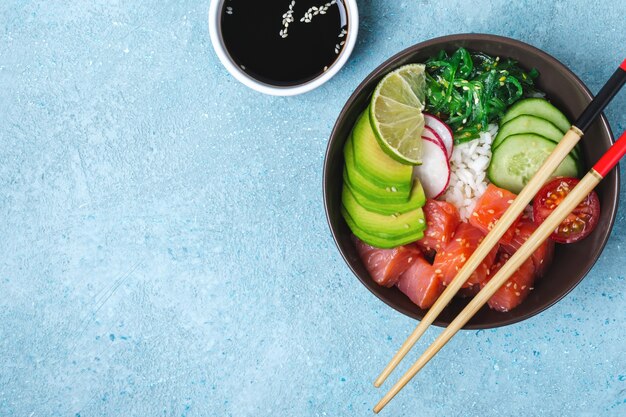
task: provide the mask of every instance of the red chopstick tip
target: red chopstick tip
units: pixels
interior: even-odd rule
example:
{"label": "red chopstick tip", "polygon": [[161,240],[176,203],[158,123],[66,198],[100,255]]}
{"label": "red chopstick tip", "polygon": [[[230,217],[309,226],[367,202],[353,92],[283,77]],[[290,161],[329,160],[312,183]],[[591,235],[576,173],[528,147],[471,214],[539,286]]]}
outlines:
{"label": "red chopstick tip", "polygon": [[624,60],[620,66],[620,68],[625,71],[626,71],[626,59],[624,59]]}
{"label": "red chopstick tip", "polygon": [[621,136],[598,161],[594,166],[593,169],[603,177],[605,177],[608,173],[619,161],[626,153],[626,130]]}

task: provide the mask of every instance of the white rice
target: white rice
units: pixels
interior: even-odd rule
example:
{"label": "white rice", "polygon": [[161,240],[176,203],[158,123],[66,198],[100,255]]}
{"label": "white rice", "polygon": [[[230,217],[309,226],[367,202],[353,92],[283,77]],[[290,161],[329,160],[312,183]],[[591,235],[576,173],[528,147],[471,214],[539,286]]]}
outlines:
{"label": "white rice", "polygon": [[454,146],[450,163],[451,173],[449,187],[441,198],[455,205],[459,210],[461,218],[464,220],[468,219],[474,208],[477,200],[485,191],[488,184],[486,173],[491,157],[491,145],[493,138],[497,135],[498,126],[495,124],[490,124],[487,132],[482,132],[479,138],[466,143]]}

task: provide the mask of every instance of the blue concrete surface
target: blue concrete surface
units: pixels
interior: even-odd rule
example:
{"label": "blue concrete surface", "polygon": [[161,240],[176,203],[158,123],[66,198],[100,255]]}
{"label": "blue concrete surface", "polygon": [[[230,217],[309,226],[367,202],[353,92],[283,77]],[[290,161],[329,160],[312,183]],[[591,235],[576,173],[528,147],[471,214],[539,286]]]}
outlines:
{"label": "blue concrete surface", "polygon": [[[39,1],[5,0],[0,3],[0,254],[0,416],[367,416],[380,394],[370,383],[416,323],[378,302],[351,274],[335,248],[324,217],[321,190],[323,156],[331,127],[348,95],[368,73],[391,54],[427,38],[458,32],[487,32],[514,37],[536,45],[566,63],[596,92],[626,53],[625,1],[475,1],[359,1],[362,22],[358,45],[348,65],[330,82],[310,94],[291,98],[264,97],[239,84],[220,66],[207,37],[207,1]],[[622,204],[613,234],[600,260],[585,281],[555,307],[525,322],[496,330],[463,332],[384,410],[386,416],[626,416],[626,239],[626,204]],[[626,129],[626,91],[606,111],[615,133]],[[431,341],[440,330],[432,330],[425,339]]]}

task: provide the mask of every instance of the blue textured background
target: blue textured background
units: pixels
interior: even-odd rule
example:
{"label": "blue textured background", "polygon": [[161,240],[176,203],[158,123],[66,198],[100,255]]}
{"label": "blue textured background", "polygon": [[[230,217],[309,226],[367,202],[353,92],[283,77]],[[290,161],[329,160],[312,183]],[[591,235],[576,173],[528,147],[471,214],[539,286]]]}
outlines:
{"label": "blue textured background", "polygon": [[[477,1],[360,1],[361,27],[358,44],[348,65],[326,85],[304,96],[281,98],[260,95],[237,83],[219,63],[208,40],[206,1],[1,1],[0,6],[0,362],[0,416],[367,416],[380,394],[370,383],[416,323],[380,303],[355,279],[341,259],[330,236],[322,207],[321,174],[326,142],[338,111],[360,80],[391,54],[427,38],[458,32],[486,32],[514,37],[538,46],[568,64],[595,93],[626,54],[626,1]],[[473,415],[626,416],[626,239],[626,204],[622,204],[612,237],[602,257],[586,280],[553,309],[520,324],[494,330],[462,333],[384,410],[387,416]],[[622,92],[606,112],[616,134],[626,129],[626,93]],[[432,330],[425,339],[429,342],[439,330]]]}

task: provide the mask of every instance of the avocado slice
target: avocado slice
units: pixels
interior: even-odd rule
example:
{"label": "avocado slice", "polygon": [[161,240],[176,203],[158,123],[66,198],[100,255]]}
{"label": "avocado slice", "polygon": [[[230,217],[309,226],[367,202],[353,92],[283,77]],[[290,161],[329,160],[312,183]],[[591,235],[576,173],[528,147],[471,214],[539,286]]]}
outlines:
{"label": "avocado slice", "polygon": [[358,227],[344,206],[342,205],[341,210],[343,217],[354,235],[364,242],[370,245],[378,248],[389,249],[417,241],[423,238],[423,231],[417,231],[401,237],[396,237],[390,236],[384,237],[368,233]]}
{"label": "avocado slice", "polygon": [[402,193],[408,198],[412,185],[412,176],[413,170],[412,166],[403,164],[396,161],[386,154],[380,146],[371,127],[369,117],[369,111],[365,110],[359,118],[353,129],[352,136],[352,142],[354,153],[354,164],[357,171],[375,185],[385,189],[388,187]]}
{"label": "avocado slice", "polygon": [[345,162],[344,171],[344,181],[349,182],[351,187],[373,202],[383,204],[402,204],[408,202],[410,197],[410,193],[404,192],[399,192],[396,188],[395,192],[391,187],[380,187],[370,181],[365,177],[356,169],[354,161],[354,152],[352,144],[352,135],[344,146],[344,158]]}
{"label": "avocado slice", "polygon": [[343,178],[344,176],[344,186],[349,188],[354,197],[361,206],[369,211],[385,215],[389,215],[399,213],[404,213],[419,208],[423,207],[426,201],[426,197],[422,186],[419,180],[415,179],[413,185],[409,200],[399,203],[373,201],[367,194],[361,193],[357,185],[356,188],[352,183],[346,169],[344,169]]}
{"label": "avocado slice", "polygon": [[400,214],[385,215],[369,211],[360,205],[348,187],[344,186],[342,193],[342,203],[354,221],[357,227],[369,234],[385,237],[401,237],[423,231],[426,227],[426,222],[424,216],[423,210],[419,208]]}

